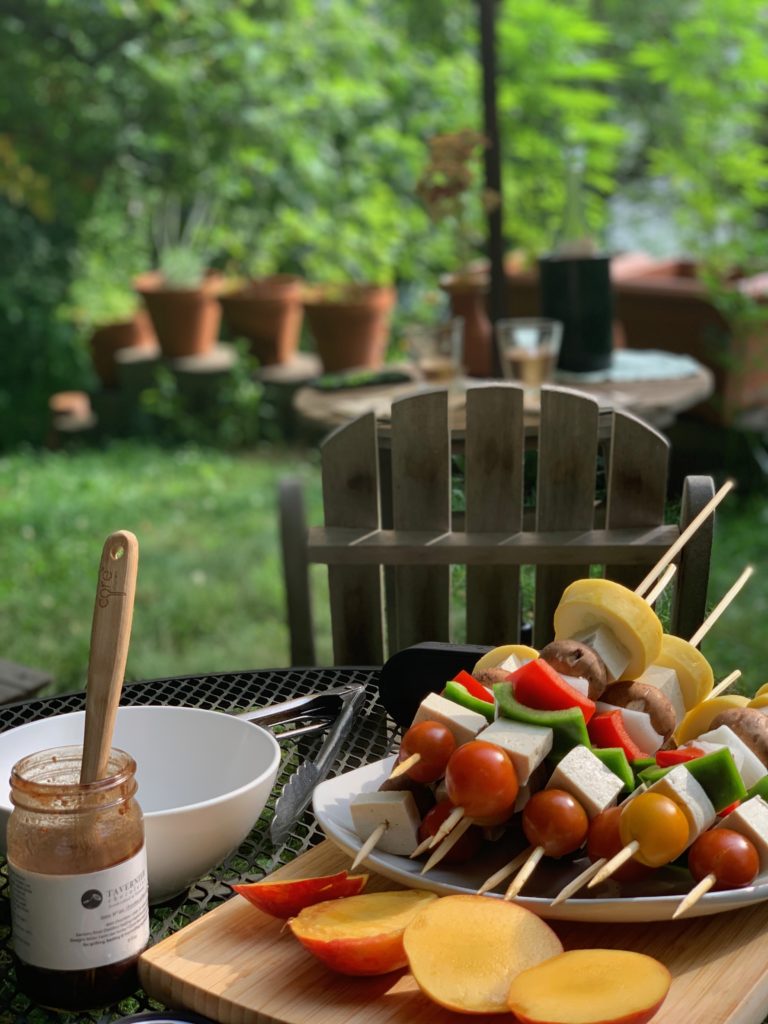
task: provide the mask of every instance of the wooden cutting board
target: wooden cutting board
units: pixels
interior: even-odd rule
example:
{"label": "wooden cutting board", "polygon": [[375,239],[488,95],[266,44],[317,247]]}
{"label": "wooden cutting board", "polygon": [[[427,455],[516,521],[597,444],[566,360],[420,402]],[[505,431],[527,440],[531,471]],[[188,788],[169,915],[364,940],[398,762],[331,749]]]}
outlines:
{"label": "wooden cutting board", "polygon": [[[148,950],[140,959],[140,979],[147,993],[168,1006],[195,1011],[224,1024],[427,1024],[460,1024],[472,1020],[480,1024],[514,1019],[503,1015],[467,1017],[441,1009],[422,995],[405,970],[376,978],[353,978],[331,973],[300,946],[282,922],[261,913],[242,897],[237,896]],[[656,957],[670,968],[674,980],[668,997],[652,1024],[760,1024],[768,1012],[768,902],[741,910],[679,922],[616,925],[552,922],[566,948],[605,947],[633,949]],[[273,874],[281,878],[317,876],[349,868],[350,858],[327,841]],[[397,888],[396,884],[372,874],[366,892]]]}

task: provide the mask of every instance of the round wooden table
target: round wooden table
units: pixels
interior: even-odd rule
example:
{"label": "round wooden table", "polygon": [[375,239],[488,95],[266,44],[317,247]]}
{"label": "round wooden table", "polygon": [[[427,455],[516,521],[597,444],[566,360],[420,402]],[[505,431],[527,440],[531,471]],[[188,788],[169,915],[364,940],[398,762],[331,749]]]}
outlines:
{"label": "round wooden table", "polygon": [[[658,429],[668,428],[678,415],[710,397],[714,389],[714,376],[705,366],[688,357],[678,357],[663,353],[667,365],[674,368],[676,359],[680,361],[678,372],[688,371],[685,376],[640,377],[636,379],[604,380],[592,379],[592,375],[559,375],[552,383],[591,395],[598,401],[601,413],[607,413],[615,409],[631,412]],[[393,402],[432,385],[414,378],[403,383],[326,391],[310,386],[301,387],[294,396],[294,411],[305,424],[324,433],[350,422],[364,413],[374,412],[384,428],[389,419]],[[450,422],[452,431],[462,431],[465,426],[465,387],[497,383],[499,381],[466,378],[449,395]],[[538,393],[531,391],[525,395],[526,424],[534,433],[538,424]],[[650,367],[651,357],[656,358],[661,354],[654,352],[644,353],[634,350],[631,358],[641,369],[644,362]]]}

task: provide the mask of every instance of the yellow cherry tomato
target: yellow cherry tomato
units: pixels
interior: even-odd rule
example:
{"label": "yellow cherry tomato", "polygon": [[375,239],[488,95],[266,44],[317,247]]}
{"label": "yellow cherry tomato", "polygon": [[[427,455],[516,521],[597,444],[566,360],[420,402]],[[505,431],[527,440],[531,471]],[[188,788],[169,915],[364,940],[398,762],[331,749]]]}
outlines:
{"label": "yellow cherry tomato", "polygon": [[686,816],[674,801],[661,794],[649,792],[635,797],[624,808],[620,817],[619,828],[621,840],[625,846],[633,841],[639,842],[639,848],[634,855],[635,859],[650,867],[659,867],[675,860],[688,846],[689,826]]}

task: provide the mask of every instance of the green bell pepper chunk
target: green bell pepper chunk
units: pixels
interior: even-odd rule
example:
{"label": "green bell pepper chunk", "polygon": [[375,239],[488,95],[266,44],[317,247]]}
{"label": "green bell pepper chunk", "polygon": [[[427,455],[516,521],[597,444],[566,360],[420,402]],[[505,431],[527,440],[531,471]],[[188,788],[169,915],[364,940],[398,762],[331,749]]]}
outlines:
{"label": "green bell pepper chunk", "polygon": [[709,798],[716,812],[719,812],[733,803],[745,799],[747,795],[747,791],[730,750],[724,747],[687,762],[685,766],[693,777],[699,782]]}
{"label": "green bell pepper chunk", "polygon": [[748,797],[759,796],[768,801],[768,774],[757,781],[753,786],[748,789],[747,794]]}
{"label": "green bell pepper chunk", "polygon": [[495,717],[495,706],[487,701],[482,700],[474,696],[462,685],[454,681],[448,681],[441,695],[470,710],[480,713],[491,723]]}
{"label": "green bell pepper chunk", "polygon": [[591,748],[582,710],[576,707],[556,711],[533,709],[521,704],[514,698],[511,686],[504,681],[493,685],[493,690],[500,716],[527,724],[553,729],[553,747],[550,755],[553,760],[559,760],[575,746],[582,745]]}

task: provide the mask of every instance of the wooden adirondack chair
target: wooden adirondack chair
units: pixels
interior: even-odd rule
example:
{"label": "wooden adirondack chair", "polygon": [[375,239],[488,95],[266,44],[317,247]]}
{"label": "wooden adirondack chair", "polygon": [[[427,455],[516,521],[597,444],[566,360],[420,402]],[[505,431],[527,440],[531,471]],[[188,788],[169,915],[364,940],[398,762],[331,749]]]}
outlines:
{"label": "wooden adirondack chair", "polygon": [[[540,422],[534,451],[526,452],[522,388],[502,383],[468,388],[465,434],[451,438],[446,390],[433,390],[394,402],[390,425],[383,429],[370,413],[333,432],[321,445],[325,526],[306,529],[301,491],[295,480],[283,481],[280,495],[282,540],[293,665],[316,663],[307,573],[310,563],[328,564],[334,664],[379,665],[393,652],[422,641],[451,641],[452,566],[466,565],[466,643],[495,645],[519,640],[521,619],[521,566],[535,566],[532,643],[538,648],[552,639],[552,616],[566,585],[600,567],[606,576],[631,587],[637,585],[715,492],[711,477],[686,478],[679,525],[664,525],[669,444],[663,436],[632,415],[616,412],[601,415],[596,400],[575,391],[553,387],[542,388]],[[671,612],[671,631],[688,639],[704,618],[713,527],[710,516],[679,554]],[[460,486],[466,511],[452,511],[452,497]],[[463,482],[451,472],[458,462],[463,464]],[[535,470],[535,482],[525,480]]]}

